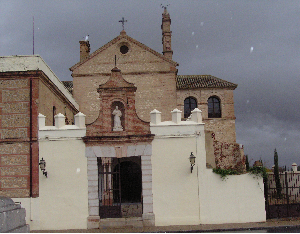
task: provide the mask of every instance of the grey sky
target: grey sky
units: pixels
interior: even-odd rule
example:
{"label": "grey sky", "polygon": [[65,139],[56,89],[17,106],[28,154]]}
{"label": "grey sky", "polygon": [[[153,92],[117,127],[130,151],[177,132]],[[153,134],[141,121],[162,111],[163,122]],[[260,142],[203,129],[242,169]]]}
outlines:
{"label": "grey sky", "polygon": [[273,151],[276,146],[279,156],[279,164],[289,167],[295,162],[300,165],[299,155],[300,149],[300,87],[299,83],[300,69],[300,1],[285,0],[279,1],[223,0],[195,1],[189,0],[118,0],[72,1],[0,0],[1,17],[0,56],[32,54],[32,20],[34,15],[35,25],[35,53],[40,55],[61,80],[71,80],[69,68],[79,61],[79,41],[88,33],[92,52],[119,35],[122,27],[118,21],[123,17],[129,21],[124,25],[127,34],[158,52],[162,52],[161,35],[161,15],[163,11],[159,4],[171,4],[168,8],[172,21],[172,47],[174,51],[173,60],[179,63],[179,74],[209,74],[238,84],[235,94],[235,104],[237,141],[243,145],[252,162],[261,158],[269,166],[273,166]]}

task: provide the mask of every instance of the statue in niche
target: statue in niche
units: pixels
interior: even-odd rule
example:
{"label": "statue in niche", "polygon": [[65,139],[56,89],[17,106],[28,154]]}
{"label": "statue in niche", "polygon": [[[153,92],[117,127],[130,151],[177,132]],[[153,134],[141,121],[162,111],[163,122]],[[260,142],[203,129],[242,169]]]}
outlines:
{"label": "statue in niche", "polygon": [[123,131],[123,127],[121,125],[121,119],[122,113],[118,108],[118,107],[117,105],[115,109],[112,113],[113,116],[114,114],[114,124],[113,131]]}

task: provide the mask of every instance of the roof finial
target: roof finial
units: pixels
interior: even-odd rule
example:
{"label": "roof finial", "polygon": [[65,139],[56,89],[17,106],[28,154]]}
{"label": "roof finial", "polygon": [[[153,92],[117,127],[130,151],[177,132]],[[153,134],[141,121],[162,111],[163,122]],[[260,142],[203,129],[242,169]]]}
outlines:
{"label": "roof finial", "polygon": [[124,29],[124,23],[128,21],[123,18],[125,17],[122,17],[122,20],[118,21],[122,23],[123,31]]}

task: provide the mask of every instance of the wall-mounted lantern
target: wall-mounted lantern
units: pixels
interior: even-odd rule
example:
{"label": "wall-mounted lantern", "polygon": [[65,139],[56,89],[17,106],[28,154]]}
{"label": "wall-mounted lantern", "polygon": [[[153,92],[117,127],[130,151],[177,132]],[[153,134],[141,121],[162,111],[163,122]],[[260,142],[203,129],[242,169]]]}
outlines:
{"label": "wall-mounted lantern", "polygon": [[195,161],[196,157],[192,154],[194,153],[192,151],[191,154],[189,158],[191,166],[191,174],[193,170],[193,166],[195,165]]}
{"label": "wall-mounted lantern", "polygon": [[47,172],[45,168],[46,168],[46,163],[44,159],[42,158],[39,163],[40,168],[43,173],[43,176],[44,174],[47,178]]}

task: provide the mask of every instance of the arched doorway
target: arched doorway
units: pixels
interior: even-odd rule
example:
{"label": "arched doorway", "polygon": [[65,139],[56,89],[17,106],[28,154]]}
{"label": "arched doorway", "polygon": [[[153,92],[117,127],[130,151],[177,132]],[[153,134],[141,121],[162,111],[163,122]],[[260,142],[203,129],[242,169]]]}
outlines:
{"label": "arched doorway", "polygon": [[131,156],[133,157],[117,158],[99,158],[98,162],[99,184],[99,214],[101,218],[137,217],[141,217],[143,212],[142,203],[142,183],[141,160],[141,156]]}
{"label": "arched doorway", "polygon": [[[114,197],[117,198],[121,195],[121,203],[140,203],[141,201],[142,187],[142,181],[141,168],[139,164],[135,162],[131,161],[124,161],[116,165],[114,171],[117,171],[120,167],[120,180],[116,177],[114,177],[114,188],[116,188],[114,194]],[[118,188],[120,188],[120,191],[117,189]],[[119,184],[120,182],[121,186]]]}

